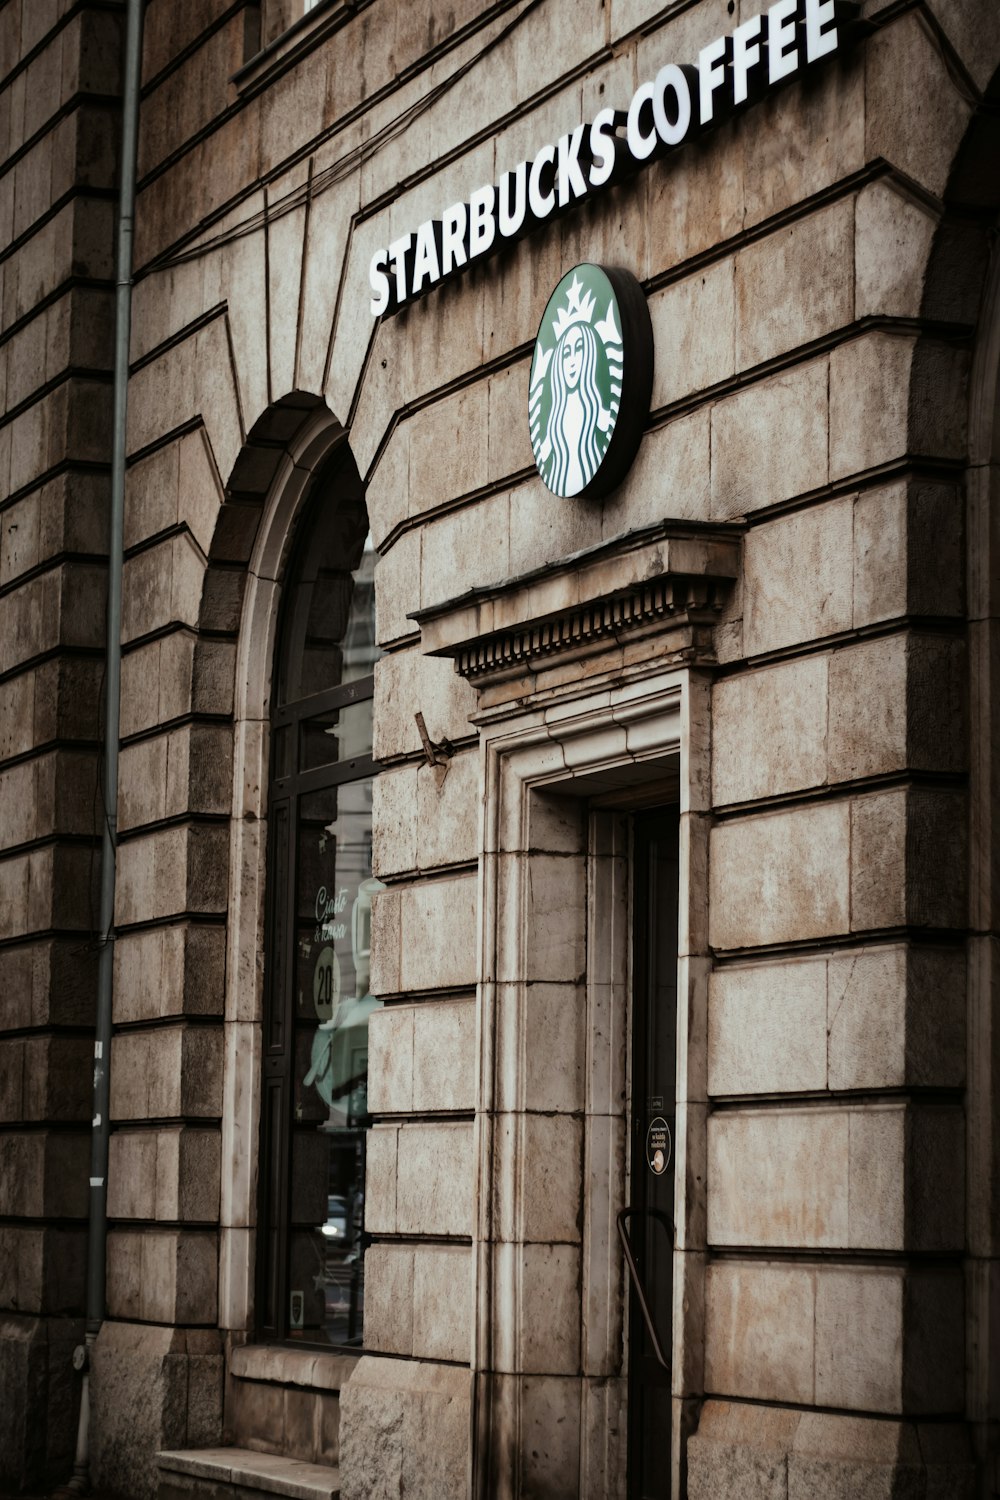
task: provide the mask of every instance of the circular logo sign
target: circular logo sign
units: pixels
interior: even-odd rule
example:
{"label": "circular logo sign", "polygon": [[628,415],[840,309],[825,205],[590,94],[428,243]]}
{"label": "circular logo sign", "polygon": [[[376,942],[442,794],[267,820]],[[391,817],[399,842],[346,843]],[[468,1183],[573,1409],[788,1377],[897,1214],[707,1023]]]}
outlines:
{"label": "circular logo sign", "polygon": [[659,1115],[651,1121],[647,1129],[646,1146],[647,1165],[655,1175],[662,1175],[666,1170],[670,1162],[672,1151],[671,1133],[667,1121]]}
{"label": "circular logo sign", "polygon": [[622,480],[635,455],[648,413],[652,381],[652,331],[645,298],[637,280],[625,270],[582,263],[563,276],[546,305],[535,343],[529,383],[529,422],[532,447],[537,467],[547,487],[559,497],[603,497]]}

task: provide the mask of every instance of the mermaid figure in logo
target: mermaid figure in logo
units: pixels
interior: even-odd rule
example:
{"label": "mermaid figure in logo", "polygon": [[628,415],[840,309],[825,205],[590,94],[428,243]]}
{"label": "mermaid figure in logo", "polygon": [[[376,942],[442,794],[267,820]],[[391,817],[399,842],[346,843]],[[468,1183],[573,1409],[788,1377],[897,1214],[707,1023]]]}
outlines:
{"label": "mermaid figure in logo", "polygon": [[578,494],[590,481],[599,466],[606,443],[599,442],[599,433],[606,435],[612,416],[602,401],[597,381],[597,339],[589,323],[574,322],[562,333],[554,353],[551,376],[552,404],[546,433],[552,456],[549,484],[556,493],[567,496]]}

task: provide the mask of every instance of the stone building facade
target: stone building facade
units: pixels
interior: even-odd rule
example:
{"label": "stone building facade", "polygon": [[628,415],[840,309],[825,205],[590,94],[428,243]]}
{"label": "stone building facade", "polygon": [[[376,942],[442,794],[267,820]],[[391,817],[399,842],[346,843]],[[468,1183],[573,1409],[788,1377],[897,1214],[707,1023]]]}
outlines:
{"label": "stone building facade", "polygon": [[[992,0],[777,1],[772,22],[806,58],[809,12],[843,44],[770,85],[714,128],[645,161],[403,307],[373,318],[379,254],[679,64],[694,63],[767,8],[753,0],[202,0],[148,0],[145,17],[128,429],[107,1274],[108,1313],[90,1361],[90,1464],[96,1483],[122,1497],[301,1495],[721,1500],[998,1495],[997,900],[993,703],[1000,506],[1000,10]],[[113,237],[123,7],[108,0],[6,0],[0,7],[0,477],[0,1492],[53,1484],[71,1472],[80,1389],[70,1358],[83,1330],[109,459]],[[606,497],[552,494],[536,468],[528,416],[536,332],[560,278],[586,265],[623,268],[640,284],[653,333],[652,395],[635,462]]]}

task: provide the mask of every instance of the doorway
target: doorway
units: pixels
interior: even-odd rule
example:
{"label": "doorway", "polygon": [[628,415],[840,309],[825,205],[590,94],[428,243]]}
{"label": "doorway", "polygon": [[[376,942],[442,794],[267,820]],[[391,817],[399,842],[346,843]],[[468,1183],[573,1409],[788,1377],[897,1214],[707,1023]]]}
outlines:
{"label": "doorway", "polygon": [[679,806],[673,805],[636,812],[633,823],[632,973],[630,1128],[630,1181],[628,1203],[617,1219],[629,1270],[627,1500],[669,1500],[671,1485],[671,1382],[677,1083],[677,1003]]}

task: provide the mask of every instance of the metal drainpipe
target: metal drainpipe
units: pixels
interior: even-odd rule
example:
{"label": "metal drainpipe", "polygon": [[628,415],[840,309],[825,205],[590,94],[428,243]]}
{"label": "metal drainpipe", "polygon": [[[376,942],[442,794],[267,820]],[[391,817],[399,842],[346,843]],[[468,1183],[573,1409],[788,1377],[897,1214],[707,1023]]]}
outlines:
{"label": "metal drainpipe", "polygon": [[102,1326],[106,1310],[107,1177],[109,1146],[109,1097],[112,1018],[121,656],[121,631],[127,392],[128,387],[137,143],[144,0],[127,0],[123,81],[119,208],[117,236],[113,418],[104,711],[103,820],[102,835],[98,980],[90,1170],[85,1344],[74,1351],[73,1364],[83,1375],[74,1472],[68,1489],[85,1494],[90,1485],[90,1350]]}

